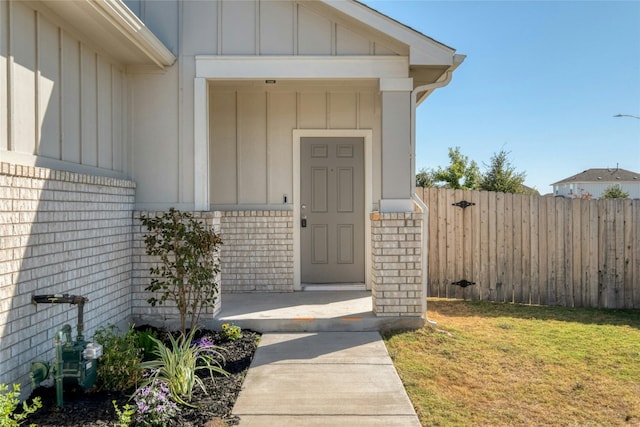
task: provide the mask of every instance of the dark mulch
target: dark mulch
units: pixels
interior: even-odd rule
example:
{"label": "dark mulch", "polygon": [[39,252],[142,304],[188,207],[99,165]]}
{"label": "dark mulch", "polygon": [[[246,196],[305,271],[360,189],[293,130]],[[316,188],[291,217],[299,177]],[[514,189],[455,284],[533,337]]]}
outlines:
{"label": "dark mulch", "polygon": [[[237,425],[239,420],[231,415],[237,396],[256,349],[260,334],[244,330],[242,338],[234,341],[225,341],[220,338],[217,332],[203,331],[213,339],[216,345],[224,348],[223,354],[226,361],[223,368],[231,375],[227,377],[215,375],[215,382],[206,374],[202,377],[207,389],[208,394],[204,394],[197,386],[194,390],[194,394],[192,402],[198,408],[191,408],[184,405],[180,406],[180,412],[173,425],[178,426],[202,426]],[[57,408],[55,387],[39,387],[32,393],[31,397],[41,396],[44,406],[26,420],[25,425],[33,423],[40,427],[71,427],[114,426],[117,418],[111,400],[116,400],[120,409],[127,403],[134,404],[129,398],[133,390],[123,393],[64,390],[64,407]],[[222,419],[226,424],[211,423],[212,420],[219,423]]]}

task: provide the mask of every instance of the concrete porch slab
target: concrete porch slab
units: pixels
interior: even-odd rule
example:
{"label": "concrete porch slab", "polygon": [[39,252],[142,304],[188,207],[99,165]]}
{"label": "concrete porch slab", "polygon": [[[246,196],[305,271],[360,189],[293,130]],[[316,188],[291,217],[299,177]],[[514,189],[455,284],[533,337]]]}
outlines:
{"label": "concrete porch slab", "polygon": [[223,323],[232,323],[242,328],[262,332],[315,332],[330,331],[341,332],[364,331],[376,331],[389,329],[418,328],[424,326],[424,320],[420,317],[393,317],[377,316],[373,314],[371,293],[367,291],[336,291],[308,292],[222,294],[222,312],[205,326],[218,330]]}

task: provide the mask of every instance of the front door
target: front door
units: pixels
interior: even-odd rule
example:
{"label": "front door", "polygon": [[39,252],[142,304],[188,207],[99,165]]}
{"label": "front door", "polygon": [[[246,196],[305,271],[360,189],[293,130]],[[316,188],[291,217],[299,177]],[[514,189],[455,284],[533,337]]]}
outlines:
{"label": "front door", "polygon": [[301,283],[319,284],[324,283],[364,283],[364,143],[362,138],[352,137],[306,137],[301,139],[300,227],[301,259]]}

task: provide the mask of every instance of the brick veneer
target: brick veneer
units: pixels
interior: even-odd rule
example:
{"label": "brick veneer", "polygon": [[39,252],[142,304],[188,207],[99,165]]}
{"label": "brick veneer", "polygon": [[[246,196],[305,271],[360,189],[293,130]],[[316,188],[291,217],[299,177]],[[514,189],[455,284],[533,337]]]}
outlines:
{"label": "brick veneer", "polygon": [[222,287],[223,293],[255,292],[293,292],[293,215],[291,211],[269,211],[228,211],[222,212],[222,238],[224,243],[222,249]]}
{"label": "brick veneer", "polygon": [[0,383],[21,383],[25,394],[30,390],[29,371],[31,362],[37,360],[52,360],[54,356],[54,337],[64,324],[70,324],[76,337],[77,306],[66,304],[31,304],[32,294],[54,294],[67,293],[88,297],[89,301],[84,308],[85,337],[90,338],[97,327],[110,323],[117,323],[129,318],[131,310],[130,297],[131,233],[132,217],[135,195],[135,185],[132,181],[16,165],[2,162],[0,166]]}
{"label": "brick veneer", "polygon": [[378,316],[424,316],[425,297],[422,280],[422,242],[421,238],[422,220],[422,215],[417,213],[372,213],[371,218],[372,258],[372,287],[373,311]]}

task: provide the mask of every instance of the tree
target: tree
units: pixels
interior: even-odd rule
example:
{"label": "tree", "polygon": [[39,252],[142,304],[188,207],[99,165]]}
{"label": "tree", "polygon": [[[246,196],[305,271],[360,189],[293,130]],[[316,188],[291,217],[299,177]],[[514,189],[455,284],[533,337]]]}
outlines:
{"label": "tree", "polygon": [[464,189],[468,190],[477,189],[480,181],[481,176],[478,166],[475,161],[469,161],[468,157],[461,154],[459,146],[454,149],[449,148],[449,153],[450,165],[446,168],[439,167],[433,172],[432,177],[434,183],[444,183],[439,186],[441,186],[453,189]]}
{"label": "tree", "polygon": [[526,175],[524,172],[516,172],[508,158],[508,153],[503,149],[492,156],[488,169],[482,177],[479,187],[479,189],[487,191],[492,191],[510,193],[524,193],[523,185]]}
{"label": "tree", "polygon": [[629,193],[624,192],[620,186],[621,185],[615,185],[615,184],[606,188],[601,197],[603,199],[618,199],[616,198],[624,199],[629,197]]}
{"label": "tree", "polygon": [[433,187],[434,185],[433,181],[432,172],[424,169],[419,170],[421,171],[416,175],[416,187]]}
{"label": "tree", "polygon": [[191,214],[173,208],[157,217],[149,217],[142,215],[140,219],[148,232],[144,238],[147,255],[158,256],[159,264],[149,269],[152,276],[150,285],[144,290],[160,293],[146,300],[153,306],[170,301],[179,309],[182,334],[186,331],[186,317],[190,316],[190,330],[197,326],[200,314],[205,307],[214,307],[218,293],[218,275],[220,268],[218,253],[222,240],[213,230],[194,219]]}

